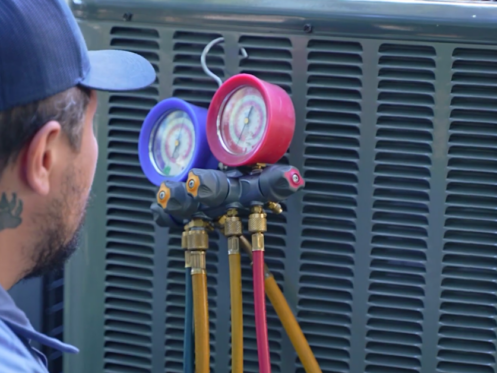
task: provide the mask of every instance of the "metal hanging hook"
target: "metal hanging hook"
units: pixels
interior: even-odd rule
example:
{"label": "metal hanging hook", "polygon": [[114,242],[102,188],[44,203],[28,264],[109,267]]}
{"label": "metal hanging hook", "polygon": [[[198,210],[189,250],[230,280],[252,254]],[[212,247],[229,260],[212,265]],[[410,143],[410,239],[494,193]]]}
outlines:
{"label": "metal hanging hook", "polygon": [[[220,43],[224,42],[224,38],[220,37],[211,41],[211,42],[207,44],[203,51],[201,55],[201,64],[202,68],[206,75],[207,75],[216,81],[219,87],[222,85],[222,80],[211,71],[208,67],[206,61],[206,57],[211,48],[216,45]],[[241,48],[242,58],[243,59],[247,58],[248,56],[247,52],[245,48]]]}

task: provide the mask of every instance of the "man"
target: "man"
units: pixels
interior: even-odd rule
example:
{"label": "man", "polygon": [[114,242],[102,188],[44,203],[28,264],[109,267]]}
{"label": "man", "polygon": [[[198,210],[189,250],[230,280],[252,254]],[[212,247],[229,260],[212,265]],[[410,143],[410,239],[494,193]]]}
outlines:
{"label": "man", "polygon": [[22,311],[17,308],[7,291],[20,280],[41,275],[61,267],[77,246],[77,239],[84,217],[85,209],[96,167],[98,148],[92,125],[97,103],[95,90],[119,91],[141,89],[151,84],[156,78],[153,67],[141,56],[123,51],[88,51],[77,24],[64,0],[1,0],[0,5],[0,373],[36,373],[47,372],[45,357],[29,345],[33,341],[67,352],[78,352],[75,348],[43,335],[34,330]]}

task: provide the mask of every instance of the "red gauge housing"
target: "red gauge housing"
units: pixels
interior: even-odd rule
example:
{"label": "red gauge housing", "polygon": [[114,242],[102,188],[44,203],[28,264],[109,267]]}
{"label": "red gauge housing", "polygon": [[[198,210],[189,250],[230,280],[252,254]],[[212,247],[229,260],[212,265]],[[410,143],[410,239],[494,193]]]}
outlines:
{"label": "red gauge housing", "polygon": [[[261,80],[252,75],[246,74],[239,74],[228,79],[216,92],[209,106],[206,123],[206,131],[208,143],[212,153],[220,162],[228,166],[236,167],[261,163],[273,164],[280,160],[288,149],[292,140],[295,130],[295,110],[290,96],[280,87]],[[233,94],[240,89],[247,86],[256,89],[262,96],[266,111],[266,126],[261,138],[255,147],[245,154],[235,154],[229,151],[224,144],[218,125],[227,103]]]}

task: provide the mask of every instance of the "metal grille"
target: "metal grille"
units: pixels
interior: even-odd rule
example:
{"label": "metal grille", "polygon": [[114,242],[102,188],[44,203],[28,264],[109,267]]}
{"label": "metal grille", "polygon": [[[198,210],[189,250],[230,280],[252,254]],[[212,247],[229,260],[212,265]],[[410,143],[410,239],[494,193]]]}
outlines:
{"label": "metal grille", "polygon": [[[195,105],[207,108],[214,94],[218,87],[215,81],[214,81],[204,73],[200,63],[201,54],[205,46],[211,41],[220,37],[220,34],[210,33],[198,33],[192,32],[178,31],[173,34],[173,96],[184,100]],[[212,72],[221,78],[225,77],[224,58],[224,48],[218,44],[212,48],[206,58],[207,65]]]}
{"label": "metal grille", "polygon": [[184,372],[183,361],[183,352],[185,301],[184,253],[181,247],[181,229],[176,229],[169,232],[168,253],[168,268],[166,294],[165,303],[166,301],[166,315],[165,322],[166,326],[165,335],[165,361],[164,372]]}
{"label": "metal grille", "polygon": [[276,84],[283,88],[287,93],[291,95],[292,75],[292,67],[291,63],[292,57],[292,45],[290,40],[286,38],[251,36],[242,36],[239,40],[239,45],[245,49],[249,57],[240,61],[240,73],[251,74],[270,83]]}
{"label": "metal grille", "polygon": [[[64,274],[62,271],[59,273],[55,273],[48,275],[43,278],[43,323],[42,332],[45,334],[62,341],[63,340],[64,324],[64,319],[63,315],[64,309]],[[48,368],[51,373],[62,373],[63,369],[63,357],[61,352],[57,350],[43,346],[43,352],[46,356],[48,361]]]}
{"label": "metal grille", "polygon": [[[496,331],[495,262],[495,171],[497,60],[495,46],[462,46],[454,44],[351,38],[265,30],[259,32],[219,21],[219,28],[186,28],[194,23],[188,16],[182,25],[156,25],[157,30],[102,27],[113,47],[140,52],[155,64],[161,82],[143,92],[112,95],[103,105],[102,121],[108,124],[108,137],[99,143],[109,149],[104,177],[107,188],[105,327],[105,372],[182,372],[184,271],[179,229],[168,232],[154,228],[149,209],[155,190],[141,174],[137,157],[137,139],[144,116],[160,98],[175,96],[206,108],[217,87],[201,70],[199,61],[202,48],[214,38],[225,36],[225,44],[211,50],[208,66],[224,79],[236,72],[250,73],[281,86],[293,97],[298,120],[292,151],[283,159],[299,166],[307,181],[305,191],[286,203],[282,216],[269,215],[266,258],[309,340],[324,373],[415,373],[494,372]],[[229,371],[229,291],[226,246],[223,238],[213,236],[208,260],[211,327],[212,371]],[[270,345],[274,372],[304,373],[272,308],[268,303]],[[245,321],[245,371],[257,372],[250,264],[244,258],[242,271]],[[154,254],[167,243],[165,258],[158,271],[154,271]],[[166,349],[151,351],[158,329]],[[247,49],[248,60],[236,54],[239,47]]]}
{"label": "metal grille", "polygon": [[366,366],[366,372],[399,372],[412,373],[419,372],[420,367],[421,343],[426,254],[428,247],[428,225],[432,131],[433,125],[435,50],[431,47],[382,44],[379,53],[378,113],[377,119],[372,240],[371,245],[371,270],[370,274]]}
{"label": "metal grille", "polygon": [[[155,230],[149,206],[155,195],[155,189],[144,176],[141,170],[138,158],[137,142],[142,123],[147,113],[158,101],[158,88],[156,84],[140,92],[110,95],[109,102],[107,188],[107,226],[105,293],[105,327],[104,368],[106,372],[150,372],[152,368],[151,358],[152,308],[154,237]],[[117,27],[111,30],[111,47],[139,53],[153,63],[157,72],[159,40],[157,31],[149,29],[121,28]]]}
{"label": "metal grille", "polygon": [[[349,368],[349,346],[351,316],[352,282],[354,258],[355,229],[360,126],[361,118],[362,46],[358,43],[314,39],[309,41],[307,48],[308,66],[306,124],[304,144],[304,165],[303,174],[306,180],[306,188],[303,196],[302,237],[300,260],[300,288],[298,306],[298,318],[324,371],[346,372]],[[301,366],[296,372],[305,372]]]}
{"label": "metal grille", "polygon": [[438,372],[486,373],[495,371],[495,350],[497,315],[495,242],[496,172],[497,116],[495,110],[497,99],[497,51],[458,48],[453,51],[450,133],[448,152],[447,189],[445,229],[445,243],[443,249],[441,305],[438,348]]}

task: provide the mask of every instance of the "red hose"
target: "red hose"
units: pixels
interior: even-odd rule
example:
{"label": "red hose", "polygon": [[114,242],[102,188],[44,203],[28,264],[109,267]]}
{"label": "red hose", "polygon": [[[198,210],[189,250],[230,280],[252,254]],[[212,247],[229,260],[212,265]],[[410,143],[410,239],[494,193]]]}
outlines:
{"label": "red hose", "polygon": [[253,251],[253,273],[254,295],[255,317],[257,344],[258,351],[259,369],[260,373],[271,373],[270,357],[268,339],[267,323],[266,318],[265,290],[264,281],[264,251]]}

